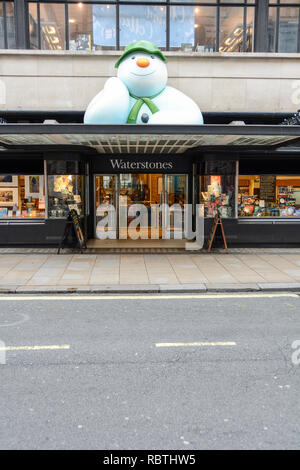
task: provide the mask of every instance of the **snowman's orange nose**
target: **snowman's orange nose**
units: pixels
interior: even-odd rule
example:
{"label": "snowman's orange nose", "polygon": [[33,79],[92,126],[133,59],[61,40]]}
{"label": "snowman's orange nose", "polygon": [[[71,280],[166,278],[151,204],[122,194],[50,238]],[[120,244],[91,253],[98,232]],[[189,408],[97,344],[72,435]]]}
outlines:
{"label": "snowman's orange nose", "polygon": [[150,65],[150,61],[146,58],[139,58],[136,62],[136,64],[140,67],[146,67]]}

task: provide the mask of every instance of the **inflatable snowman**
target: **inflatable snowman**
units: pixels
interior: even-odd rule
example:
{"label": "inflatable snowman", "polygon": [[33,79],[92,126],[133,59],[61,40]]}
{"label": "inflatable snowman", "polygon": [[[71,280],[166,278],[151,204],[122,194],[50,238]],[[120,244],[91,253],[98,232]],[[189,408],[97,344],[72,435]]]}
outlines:
{"label": "inflatable snowman", "polygon": [[176,124],[199,125],[203,124],[203,119],[200,109],[194,101],[178,90],[167,85],[167,74],[166,59],[160,50],[153,44],[147,41],[139,41],[127,46],[115,65],[118,70],[118,77],[109,78],[106,82],[102,91],[93,98],[85,112],[84,123],[89,124]]}

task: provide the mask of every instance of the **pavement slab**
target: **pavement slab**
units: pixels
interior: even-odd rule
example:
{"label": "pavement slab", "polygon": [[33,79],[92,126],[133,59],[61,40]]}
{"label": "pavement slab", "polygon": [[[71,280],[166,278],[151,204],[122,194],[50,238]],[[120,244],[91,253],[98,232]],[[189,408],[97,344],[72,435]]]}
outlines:
{"label": "pavement slab", "polygon": [[230,253],[148,254],[72,254],[60,255],[48,253],[38,253],[18,254],[0,253],[0,293],[11,292],[139,292],[147,291],[164,292],[177,292],[234,291],[280,290],[284,289],[300,291],[300,253],[296,250],[293,255],[290,248],[285,252],[282,248],[279,252],[243,251]]}

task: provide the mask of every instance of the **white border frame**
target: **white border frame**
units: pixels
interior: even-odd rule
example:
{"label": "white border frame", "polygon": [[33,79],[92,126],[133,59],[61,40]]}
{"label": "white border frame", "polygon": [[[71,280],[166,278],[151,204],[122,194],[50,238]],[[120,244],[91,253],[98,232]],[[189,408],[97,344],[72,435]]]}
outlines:
{"label": "white border frame", "polygon": [[[43,175],[27,175],[25,177],[25,199],[28,199],[28,197],[37,198],[41,199],[43,196],[43,184],[44,180],[43,179]],[[39,192],[37,193],[33,193],[29,192],[29,178],[33,177],[37,177],[38,176],[39,178]]]}
{"label": "white border frame", "polygon": [[0,176],[12,176],[12,182],[1,182],[0,180],[0,190],[3,187],[17,187],[18,185],[18,175],[2,174]]}
{"label": "white border frame", "polygon": [[4,207],[8,206],[11,207],[18,204],[18,188],[10,187],[9,188],[7,187],[1,188],[0,186],[0,192],[3,191],[12,191],[13,193],[13,200],[12,202],[8,202],[0,201],[0,207]]}

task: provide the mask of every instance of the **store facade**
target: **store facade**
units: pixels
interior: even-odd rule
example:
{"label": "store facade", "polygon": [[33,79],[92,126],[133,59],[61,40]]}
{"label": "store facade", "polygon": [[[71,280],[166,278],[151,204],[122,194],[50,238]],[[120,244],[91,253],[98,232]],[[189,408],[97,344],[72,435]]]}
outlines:
{"label": "store facade", "polygon": [[[153,206],[183,207],[188,204],[192,209],[194,227],[199,213],[197,206],[201,208],[205,221],[205,235],[208,236],[212,218],[218,213],[222,216],[229,246],[273,246],[300,245],[300,178],[299,153],[295,143],[300,135],[299,126],[262,126],[223,126],[196,126],[193,132],[185,126],[168,126],[167,133],[161,128],[145,132],[144,126],[126,126],[130,131],[123,130],[118,134],[119,129],[114,126],[115,135],[108,126],[58,125],[53,126],[39,125],[26,126],[9,124],[0,126],[0,141],[2,148],[0,155],[0,246],[57,246],[63,234],[69,204],[75,204],[81,219],[87,239],[92,240],[101,238],[96,228],[104,213],[97,209],[107,203],[115,207],[117,216],[116,239],[129,237],[128,227],[132,219],[128,216],[121,220],[120,215],[133,204],[143,204],[149,212],[148,224],[150,230],[156,229],[156,238],[163,238],[163,212],[155,220],[149,216]],[[141,238],[150,238],[150,232],[144,233]],[[171,234],[174,229],[171,216]],[[256,135],[261,127],[261,136]]]}

